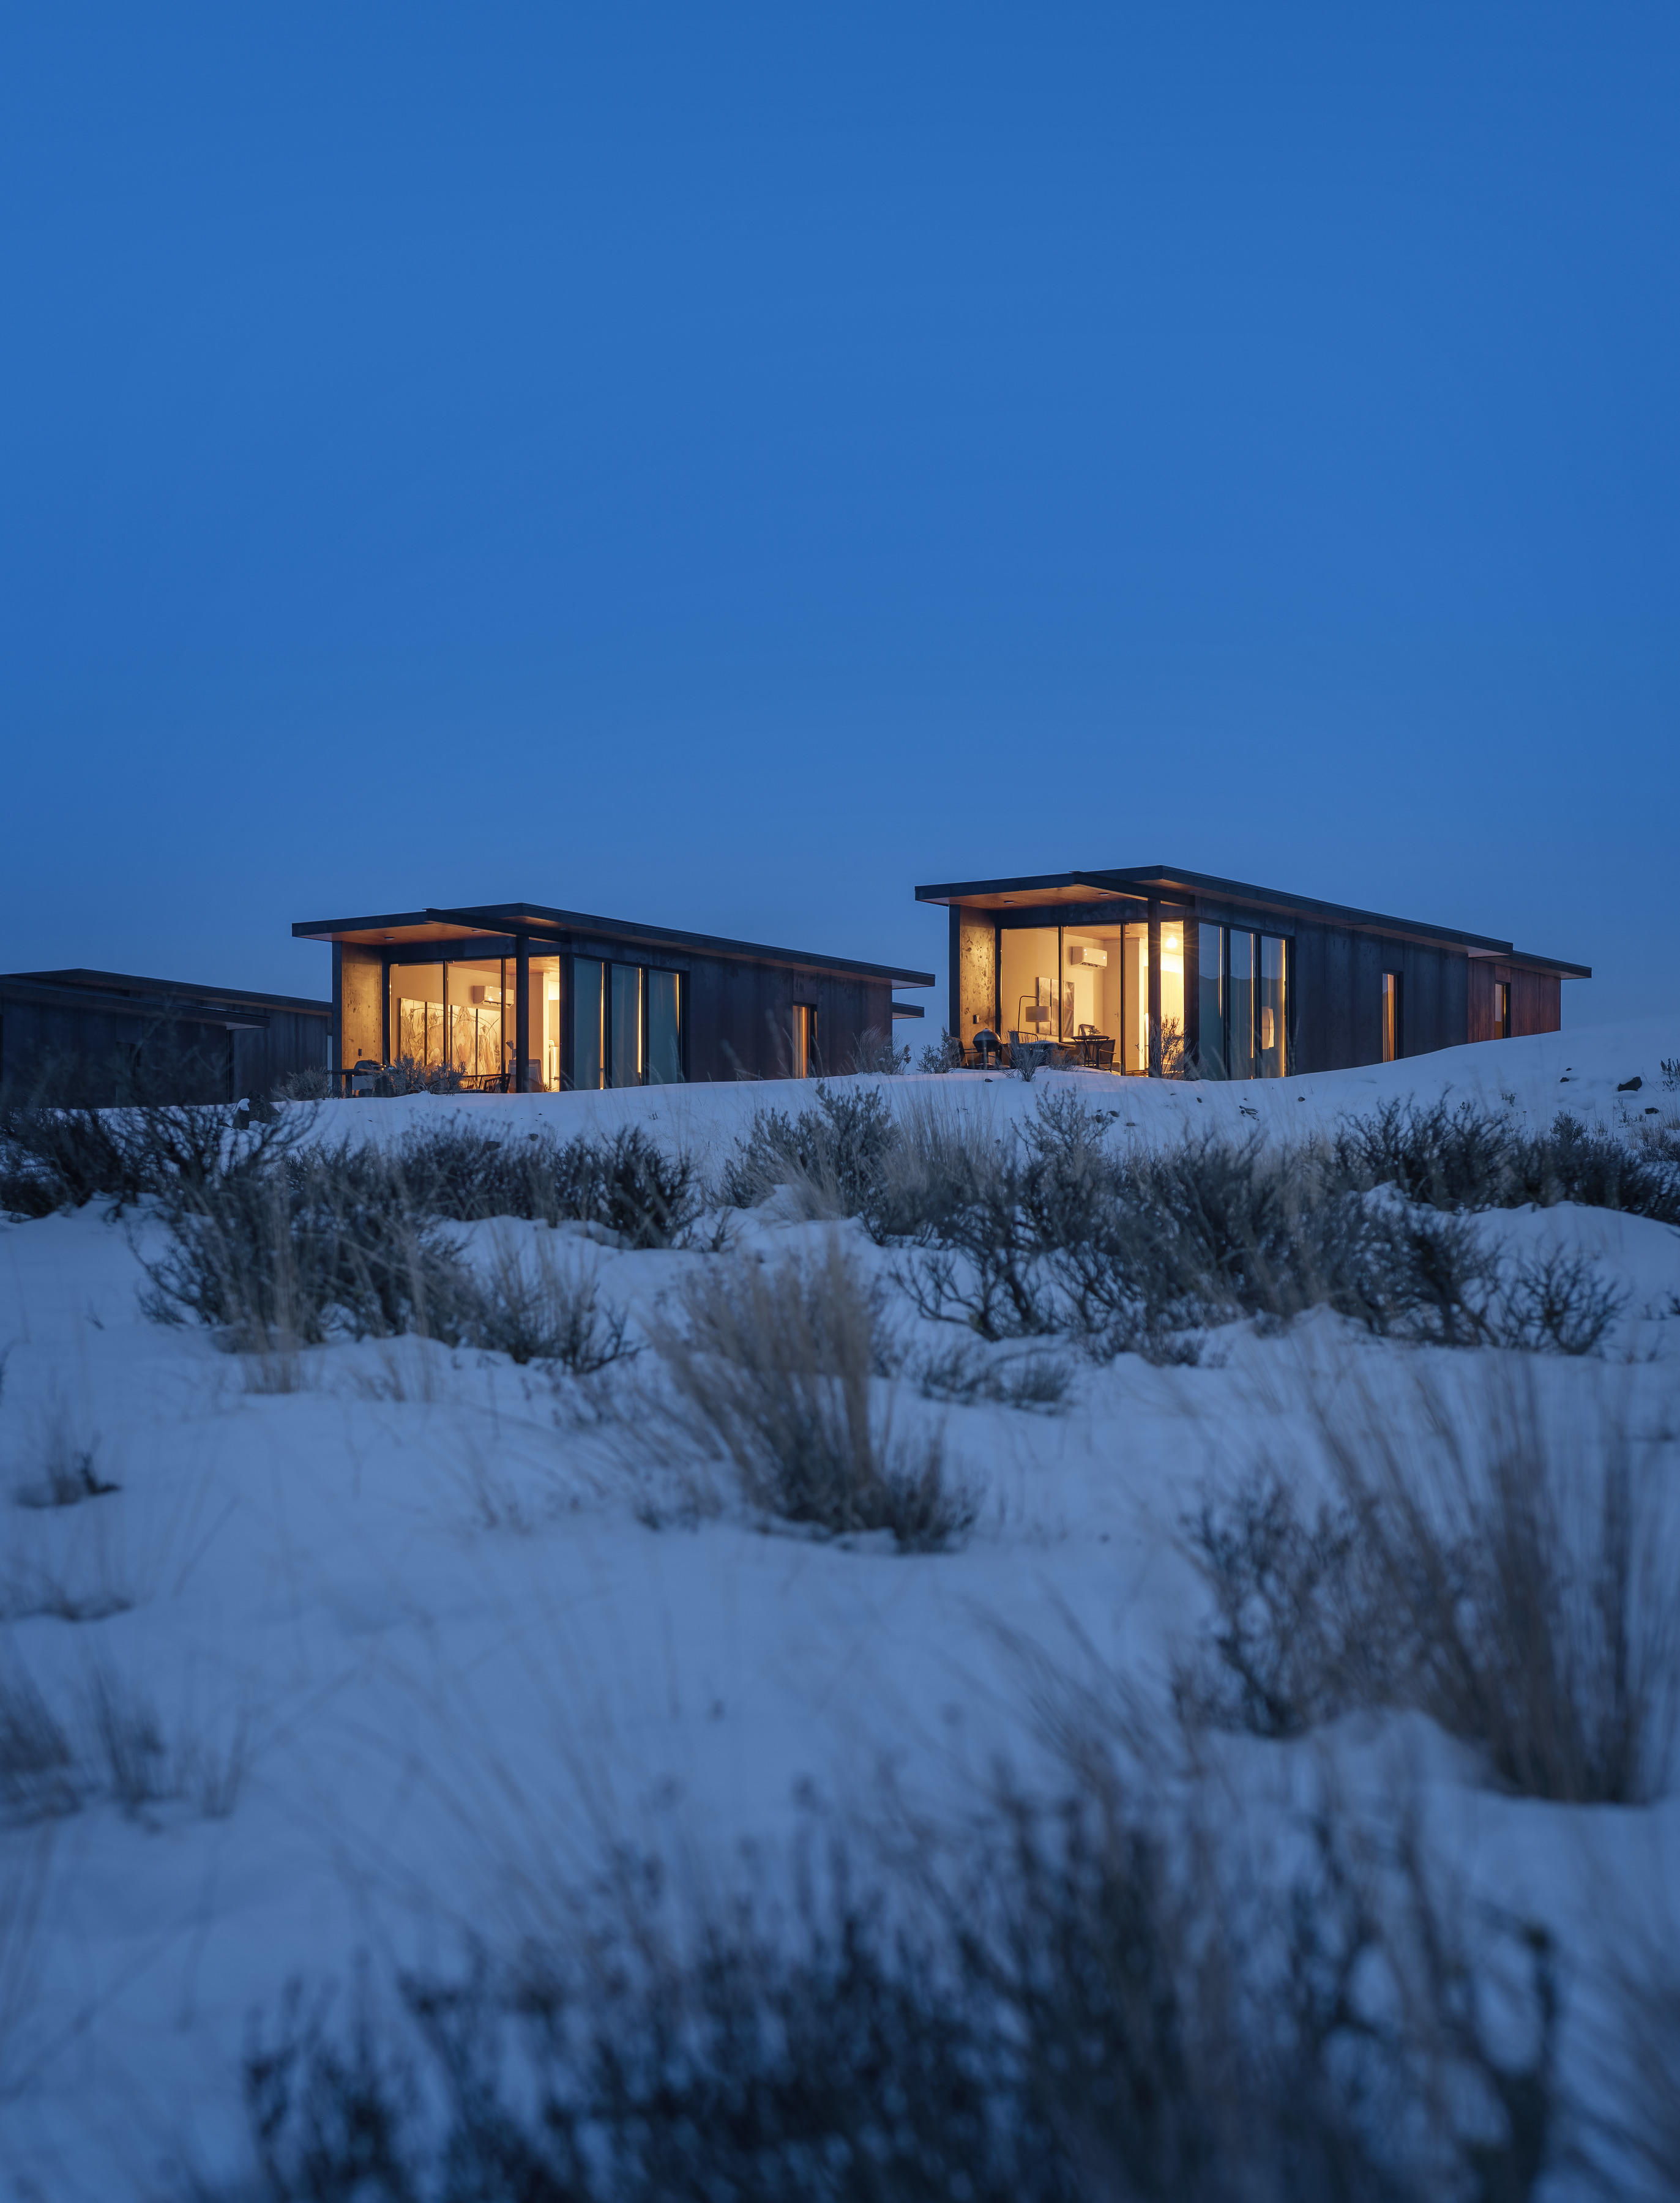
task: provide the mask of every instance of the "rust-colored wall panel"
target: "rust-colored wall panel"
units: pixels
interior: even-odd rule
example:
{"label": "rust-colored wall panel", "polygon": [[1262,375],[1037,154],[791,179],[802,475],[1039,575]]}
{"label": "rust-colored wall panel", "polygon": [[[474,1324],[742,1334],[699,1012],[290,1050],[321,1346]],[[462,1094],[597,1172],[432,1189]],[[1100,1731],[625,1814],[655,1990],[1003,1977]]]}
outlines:
{"label": "rust-colored wall panel", "polygon": [[1558,976],[1518,969],[1512,972],[1511,1029],[1513,1037],[1553,1032],[1560,1030],[1561,982]]}
{"label": "rust-colored wall panel", "polygon": [[1494,1007],[1496,984],[1511,976],[1505,967],[1496,968],[1489,960],[1482,957],[1470,962],[1468,988],[1468,1039],[1474,1043],[1496,1038]]}

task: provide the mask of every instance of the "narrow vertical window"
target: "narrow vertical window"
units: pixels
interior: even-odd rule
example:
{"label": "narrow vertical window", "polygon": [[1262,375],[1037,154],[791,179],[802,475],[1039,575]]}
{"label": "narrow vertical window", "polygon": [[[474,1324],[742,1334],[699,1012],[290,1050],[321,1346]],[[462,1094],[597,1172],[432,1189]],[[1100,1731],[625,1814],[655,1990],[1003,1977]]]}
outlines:
{"label": "narrow vertical window", "polygon": [[817,1013],[813,1005],[796,1004],[793,1010],[793,1029],[792,1076],[802,1080],[811,1076],[816,1056],[816,1030]]}
{"label": "narrow vertical window", "polygon": [[1401,994],[1401,974],[1390,972],[1382,975],[1381,1021],[1382,1060],[1387,1062],[1398,1060],[1402,1052],[1403,1038]]}
{"label": "narrow vertical window", "polygon": [[1511,1036],[1511,982],[1495,982],[1494,989],[1494,1037],[1506,1038]]}

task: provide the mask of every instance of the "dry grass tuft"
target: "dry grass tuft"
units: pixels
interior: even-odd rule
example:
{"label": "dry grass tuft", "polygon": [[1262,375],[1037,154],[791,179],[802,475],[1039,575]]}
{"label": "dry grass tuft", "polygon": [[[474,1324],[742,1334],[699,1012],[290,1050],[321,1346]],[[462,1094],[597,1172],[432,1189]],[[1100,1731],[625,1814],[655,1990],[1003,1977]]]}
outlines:
{"label": "dry grass tuft", "polygon": [[532,1364],[577,1377],[589,1377],[636,1351],[626,1340],[626,1317],[600,1302],[597,1267],[576,1255],[564,1255],[546,1230],[533,1237],[501,1231],[492,1241],[487,1279],[481,1288],[471,1325],[471,1341],[479,1347],[506,1354],[518,1365]]}
{"label": "dry grass tuft", "polygon": [[874,1297],[835,1234],[813,1257],[790,1256],[774,1267],[744,1259],[695,1276],[681,1298],[681,1321],[661,1326],[655,1341],[680,1407],[666,1424],[685,1424],[732,1468],[747,1504],[773,1518],[837,1534],[887,1530],[902,1550],[938,1551],[957,1541],[975,1519],[975,1500],[948,1476],[942,1427],[907,1434],[894,1427],[893,1402],[877,1394],[878,1310]]}
{"label": "dry grass tuft", "polygon": [[1662,1795],[1671,1771],[1680,1693],[1680,1581],[1673,1567],[1676,1525],[1655,1447],[1637,1443],[1618,1403],[1595,1397],[1591,1418],[1560,1427],[1550,1418],[1531,1367],[1500,1361],[1469,1402],[1463,1387],[1420,1375],[1411,1387],[1409,1415],[1358,1392],[1351,1407],[1319,1404],[1318,1428],[1334,1496],[1310,1515],[1274,1467],[1204,1507],[1186,1526],[1189,1546],[1215,1598],[1217,1625],[1201,1657],[1180,1675],[1180,1698],[1198,1717],[1271,1735],[1295,1733],[1357,1705],[1412,1706],[1484,1754],[1494,1779],[1518,1793],[1573,1803],[1636,1803]]}

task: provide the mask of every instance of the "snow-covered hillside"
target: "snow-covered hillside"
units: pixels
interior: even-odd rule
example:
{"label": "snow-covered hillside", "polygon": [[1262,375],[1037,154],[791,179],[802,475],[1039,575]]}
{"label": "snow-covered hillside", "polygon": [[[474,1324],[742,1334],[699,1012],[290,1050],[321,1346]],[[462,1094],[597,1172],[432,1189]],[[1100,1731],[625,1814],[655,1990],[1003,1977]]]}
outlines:
{"label": "snow-covered hillside", "polygon": [[[1065,1673],[1118,1673],[1158,1702],[1171,1657],[1204,1627],[1210,1603],[1179,1528],[1201,1491],[1258,1462],[1310,1477],[1324,1401],[1358,1395],[1403,1422],[1422,1370],[1474,1426],[1495,1365],[1521,1358],[1558,1432],[1613,1409],[1680,1473],[1680,1229],[1599,1207],[1485,1210],[1472,1229],[1511,1256],[1578,1254],[1618,1306],[1598,1352],[1580,1357],[1414,1347],[1318,1308],[1293,1322],[1226,1325],[1192,1367],[1091,1356],[1066,1338],[1033,1344],[1066,1372],[1065,1397],[1035,1408],[929,1400],[908,1373],[943,1333],[1001,1367],[1022,1352],[916,1316],[896,1279],[900,1253],[778,1201],[715,1216],[710,1243],[632,1252],[569,1226],[553,1235],[596,1265],[601,1298],[627,1313],[633,1342],[707,1266],[820,1247],[832,1231],[883,1292],[903,1356],[893,1411],[903,1430],[944,1428],[948,1461],[979,1506],[972,1532],[951,1551],[900,1554],[884,1534],[830,1540],[769,1526],[734,1500],[692,1521],[652,1524],[636,1395],[659,1360],[652,1346],[596,1380],[611,1414],[508,1357],[409,1338],[340,1342],[265,1361],[143,1314],[139,1294],[163,1226],[146,1206],[112,1220],[103,1203],[0,1226],[0,1596],[9,1705],[33,1692],[71,1756],[0,1833],[0,2193],[62,2203],[181,2192],[181,2165],[220,2180],[247,2161],[239,2066],[251,2014],[275,2012],[289,1982],[346,1982],[358,1965],[453,1968],[470,1941],[510,1947],[626,1840],[728,1880],[750,1843],[770,1875],[812,1800],[849,1807],[878,1793],[884,1770],[928,1810],[956,1810],[1002,1754],[1038,1766],[1032,1647]],[[1109,1141],[1165,1144],[1204,1127],[1288,1143],[1400,1097],[1464,1099],[1541,1129],[1562,1109],[1630,1140],[1680,1115],[1661,1069],[1680,1032],[1656,1023],[1471,1047],[1393,1066],[1248,1086],[969,1074],[878,1081],[890,1106],[1024,1125],[1058,1090],[1109,1113]],[[1470,1891],[1535,1913],[1577,1952],[1606,1921],[1606,1893],[1652,1922],[1673,1897],[1680,1821],[1674,1800],[1606,1809],[1513,1798],[1418,1716],[1334,1724],[1348,1782],[1381,1785],[1403,1755],[1437,1843]],[[809,1089],[749,1084],[581,1096],[408,1099],[324,1107],[318,1136],[381,1141],[455,1118],[507,1140],[641,1125],[714,1178],[759,1110],[808,1106]],[[1298,1747],[1239,1737],[1222,1748],[1232,1806],[1285,1793]],[[478,1223],[456,1232],[475,1257],[550,1227]],[[42,1504],[51,1474],[83,1484],[78,1503]]]}

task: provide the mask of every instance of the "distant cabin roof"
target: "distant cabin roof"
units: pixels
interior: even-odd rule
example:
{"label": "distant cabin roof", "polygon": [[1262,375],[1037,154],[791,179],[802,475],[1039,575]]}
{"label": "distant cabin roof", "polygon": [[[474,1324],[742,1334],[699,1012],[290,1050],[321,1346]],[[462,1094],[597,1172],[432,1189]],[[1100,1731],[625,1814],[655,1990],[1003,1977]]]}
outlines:
{"label": "distant cabin roof", "polygon": [[50,992],[93,1006],[156,1007],[163,1004],[180,1005],[210,1013],[245,1009],[294,1012],[328,1018],[332,1008],[328,1001],[75,967],[0,975],[0,989]]}

